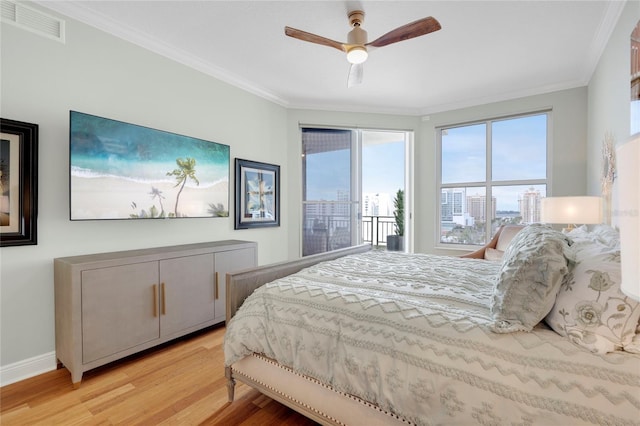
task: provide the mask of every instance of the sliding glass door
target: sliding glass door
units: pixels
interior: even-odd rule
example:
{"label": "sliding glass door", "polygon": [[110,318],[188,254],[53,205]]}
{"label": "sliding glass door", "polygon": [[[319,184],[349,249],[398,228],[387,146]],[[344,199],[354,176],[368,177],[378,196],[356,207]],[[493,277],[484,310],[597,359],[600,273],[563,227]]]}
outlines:
{"label": "sliding glass door", "polygon": [[[406,244],[396,245],[395,250],[410,250],[410,191],[406,191],[409,173],[407,173],[407,156],[412,138],[410,132],[399,131],[302,127],[301,131],[302,137],[302,185],[303,191],[302,204],[302,255],[305,256],[351,246],[367,242],[376,247],[392,249],[391,240],[394,234],[393,241],[406,240]],[[402,202],[400,219],[396,218],[395,212],[399,193]]]}
{"label": "sliding glass door", "polygon": [[303,237],[302,246],[303,256],[329,251],[358,244],[360,240],[361,221],[360,206],[360,157],[357,131],[346,129],[302,128],[302,155],[303,219],[302,226]]}

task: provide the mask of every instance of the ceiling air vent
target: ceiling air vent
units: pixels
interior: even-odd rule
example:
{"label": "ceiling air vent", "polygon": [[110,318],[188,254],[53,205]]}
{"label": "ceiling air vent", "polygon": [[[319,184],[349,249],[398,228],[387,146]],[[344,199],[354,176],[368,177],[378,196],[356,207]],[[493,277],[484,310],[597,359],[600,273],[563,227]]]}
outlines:
{"label": "ceiling air vent", "polygon": [[65,22],[60,19],[19,3],[6,0],[1,0],[1,17],[3,22],[12,24],[24,29],[54,40],[65,43]]}

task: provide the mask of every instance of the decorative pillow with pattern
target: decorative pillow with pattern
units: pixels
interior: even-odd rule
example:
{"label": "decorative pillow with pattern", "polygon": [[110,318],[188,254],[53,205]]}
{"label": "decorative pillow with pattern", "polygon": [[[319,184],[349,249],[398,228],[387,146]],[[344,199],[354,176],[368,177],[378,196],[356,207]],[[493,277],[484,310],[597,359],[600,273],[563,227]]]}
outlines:
{"label": "decorative pillow with pattern", "polygon": [[605,353],[620,350],[629,344],[629,350],[633,351],[632,344],[640,314],[640,304],[620,291],[621,276],[620,247],[612,247],[593,241],[588,244],[581,240],[577,245],[576,263],[563,282],[557,297],[556,302],[546,319],[547,324],[558,333],[568,337],[571,341],[596,353]]}
{"label": "decorative pillow with pattern", "polygon": [[544,225],[534,224],[523,228],[513,239],[505,251],[500,272],[497,277],[491,304],[491,311],[494,322],[492,328],[495,333],[506,333],[520,331],[531,331],[549,312],[553,306],[562,281],[569,270],[568,263],[573,256],[569,246],[570,240],[560,232]]}
{"label": "decorative pillow with pattern", "polygon": [[633,353],[640,354],[640,325],[639,323],[636,329],[636,333],[632,340],[633,341],[629,344],[625,344],[624,347],[624,351],[630,352]]}

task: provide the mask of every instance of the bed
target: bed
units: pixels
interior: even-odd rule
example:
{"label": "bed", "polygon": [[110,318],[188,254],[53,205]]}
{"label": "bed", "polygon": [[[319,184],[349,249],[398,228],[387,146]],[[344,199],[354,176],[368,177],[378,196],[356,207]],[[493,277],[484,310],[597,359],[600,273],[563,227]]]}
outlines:
{"label": "bed", "polygon": [[614,238],[581,230],[571,237],[544,227],[529,226],[516,235],[500,261],[380,251],[361,246],[227,275],[227,327],[224,348],[230,402],[236,380],[242,381],[320,423],[329,425],[390,424],[481,424],[564,425],[577,424],[640,425],[640,354],[636,330],[640,313],[639,304],[623,296],[615,286],[620,253]]}

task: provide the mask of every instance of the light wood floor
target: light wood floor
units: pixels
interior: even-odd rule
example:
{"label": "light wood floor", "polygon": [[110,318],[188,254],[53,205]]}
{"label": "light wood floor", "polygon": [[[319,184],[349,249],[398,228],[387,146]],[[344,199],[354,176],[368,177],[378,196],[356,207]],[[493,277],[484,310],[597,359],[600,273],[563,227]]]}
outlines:
{"label": "light wood floor", "polygon": [[227,401],[226,379],[224,375],[222,344],[225,327],[217,327],[85,373],[79,389],[73,390],[69,372],[64,368],[0,388],[0,424],[4,426],[19,425],[198,425],[318,425],[312,421],[241,383],[236,384],[235,400],[231,405]]}

